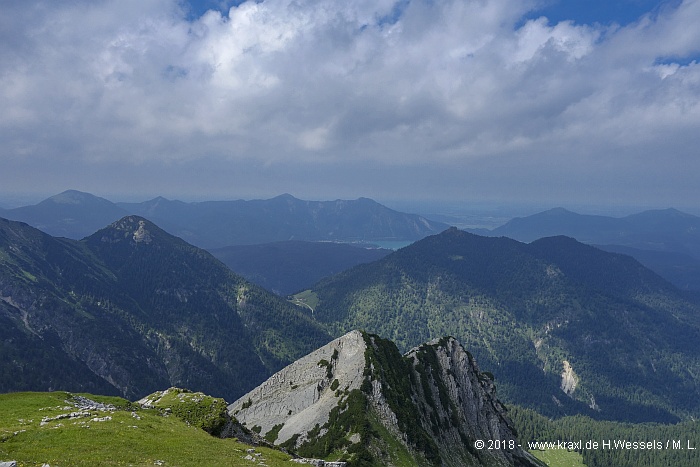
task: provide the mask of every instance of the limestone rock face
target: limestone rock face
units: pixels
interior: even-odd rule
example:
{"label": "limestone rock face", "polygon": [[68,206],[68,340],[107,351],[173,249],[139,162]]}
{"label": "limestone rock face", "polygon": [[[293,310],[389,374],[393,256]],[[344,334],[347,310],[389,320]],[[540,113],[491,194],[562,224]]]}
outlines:
{"label": "limestone rock face", "polygon": [[249,428],[260,427],[260,434],[265,435],[276,426],[283,424],[275,440],[277,444],[283,443],[296,434],[300,434],[300,442],[307,438],[305,434],[317,425],[322,426],[328,421],[330,411],[339,404],[335,391],[359,389],[363,379],[366,346],[362,334],[358,331],[352,331],[289,365],[273,375],[265,382],[229,406],[229,412],[239,421]]}
{"label": "limestone rock face", "polygon": [[[472,459],[477,464],[492,462],[502,465],[532,465],[537,462],[518,446],[518,441],[506,409],[496,396],[496,389],[491,376],[481,372],[475,360],[456,339],[449,337],[431,341],[409,351],[405,357],[411,362],[414,384],[414,400],[429,402],[418,403],[421,425],[434,439],[444,465],[463,466],[465,459]],[[497,441],[508,449],[480,450],[473,447],[476,440]]]}
{"label": "limestone rock face", "polygon": [[573,394],[577,387],[579,380],[577,376],[569,362],[565,360],[562,361],[563,367],[563,371],[561,375],[561,390],[565,393],[570,396]]}
{"label": "limestone rock face", "polygon": [[[249,429],[303,456],[345,461],[362,461],[377,465],[401,465],[411,458],[411,465],[461,466],[474,465],[540,465],[534,458],[520,448],[505,408],[496,397],[492,377],[481,372],[472,356],[453,338],[438,339],[413,349],[403,356],[392,342],[354,330],[331,342],[278,372],[261,385],[229,406],[229,413]],[[475,440],[498,440],[505,448],[499,450],[475,449]]]}

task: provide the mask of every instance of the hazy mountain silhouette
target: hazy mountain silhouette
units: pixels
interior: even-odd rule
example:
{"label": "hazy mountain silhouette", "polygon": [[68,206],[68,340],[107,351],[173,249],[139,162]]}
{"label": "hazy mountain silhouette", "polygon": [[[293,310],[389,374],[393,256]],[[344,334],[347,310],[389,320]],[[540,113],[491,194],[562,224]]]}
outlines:
{"label": "hazy mountain silhouette", "polygon": [[492,236],[504,236],[525,242],[530,242],[540,238],[558,235],[567,235],[587,244],[598,245],[607,250],[623,252],[632,256],[680,288],[700,291],[700,281],[697,280],[700,269],[700,218],[674,209],[650,210],[620,218],[578,214],[561,208],[557,208],[526,217],[513,219],[502,226],[490,231],[482,229],[475,233]]}
{"label": "hazy mountain silhouette", "polygon": [[267,243],[292,240],[348,242],[413,241],[444,230],[447,225],[427,220],[422,216],[397,212],[369,199],[322,201],[303,201],[286,194],[267,200],[212,201],[187,203],[160,197],[141,203],[114,203],[87,193],[70,190],[33,205],[2,211],[4,218],[25,222],[51,235],[77,239],[90,235],[98,229],[129,214],[143,216],[170,233],[202,248],[217,248],[234,245]]}

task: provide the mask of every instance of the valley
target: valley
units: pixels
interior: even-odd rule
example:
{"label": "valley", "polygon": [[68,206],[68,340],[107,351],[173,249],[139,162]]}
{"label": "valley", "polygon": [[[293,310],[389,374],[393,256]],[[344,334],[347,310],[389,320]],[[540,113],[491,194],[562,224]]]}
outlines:
{"label": "valley", "polygon": [[0,467],[294,467],[700,467],[700,0],[348,0],[0,0]]}

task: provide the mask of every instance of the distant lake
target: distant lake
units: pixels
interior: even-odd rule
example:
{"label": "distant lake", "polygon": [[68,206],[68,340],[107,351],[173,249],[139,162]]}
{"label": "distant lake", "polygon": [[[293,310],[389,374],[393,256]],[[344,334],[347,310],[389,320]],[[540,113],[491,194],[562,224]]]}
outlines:
{"label": "distant lake", "polygon": [[395,250],[399,249],[414,243],[413,241],[372,241],[371,244],[376,246],[380,248]]}

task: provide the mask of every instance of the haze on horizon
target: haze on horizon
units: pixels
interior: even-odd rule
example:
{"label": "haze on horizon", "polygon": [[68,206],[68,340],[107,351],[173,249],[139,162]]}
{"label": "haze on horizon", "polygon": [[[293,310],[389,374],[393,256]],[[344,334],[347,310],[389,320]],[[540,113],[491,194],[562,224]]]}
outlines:
{"label": "haze on horizon", "polygon": [[561,205],[611,204],[685,208],[698,206],[700,162],[700,1],[621,0],[617,2],[536,0],[390,0],[337,2],[329,0],[266,0],[259,2],[152,0],[59,0],[52,2],[8,0],[0,3],[0,193],[44,196],[75,188],[114,200],[145,199],[158,195],[180,199],[231,199],[275,196],[287,192],[304,199],[371,198],[382,200],[475,200],[512,201]]}

